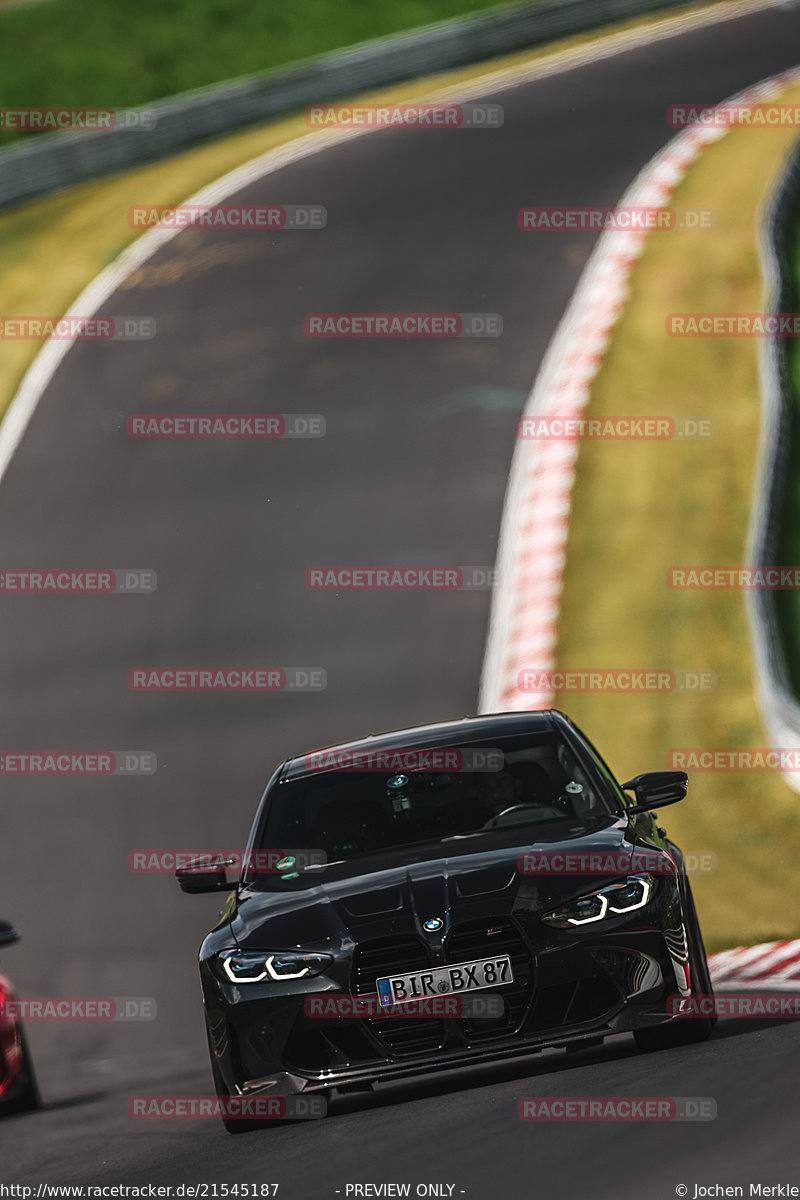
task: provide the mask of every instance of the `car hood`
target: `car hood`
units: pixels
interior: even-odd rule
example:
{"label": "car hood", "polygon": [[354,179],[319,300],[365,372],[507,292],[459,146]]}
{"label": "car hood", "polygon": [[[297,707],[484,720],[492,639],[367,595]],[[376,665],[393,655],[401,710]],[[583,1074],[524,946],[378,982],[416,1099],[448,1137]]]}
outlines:
{"label": "car hood", "polygon": [[[440,920],[442,937],[453,924],[474,919],[546,912],[625,873],[615,866],[621,857],[624,862],[635,847],[631,827],[623,820],[612,822],[586,836],[536,842],[521,840],[522,830],[504,834],[502,845],[489,848],[483,838],[480,849],[472,850],[466,842],[448,843],[446,855],[441,845],[415,853],[416,861],[397,862],[397,852],[329,867],[324,881],[299,891],[266,891],[246,888],[239,892],[231,917],[231,930],[242,948],[253,949],[325,948],[378,937],[422,934],[424,921]],[[581,873],[544,873],[540,870],[520,870],[522,856],[532,854],[539,865],[543,854],[553,866],[559,865],[559,855],[570,856],[572,869]],[[581,870],[591,860],[591,870]]]}

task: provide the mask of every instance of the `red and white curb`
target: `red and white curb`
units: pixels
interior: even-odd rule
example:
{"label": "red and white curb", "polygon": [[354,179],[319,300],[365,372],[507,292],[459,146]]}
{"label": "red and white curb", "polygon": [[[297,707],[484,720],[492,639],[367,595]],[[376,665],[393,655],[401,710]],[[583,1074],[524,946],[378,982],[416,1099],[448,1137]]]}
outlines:
{"label": "red and white curb", "polygon": [[[546,673],[554,668],[570,508],[579,444],[517,439],[503,512],[497,564],[499,583],[494,594],[479,700],[479,712],[516,711],[547,708],[555,698],[552,691],[526,692],[519,689],[519,672],[527,668]],[[643,246],[647,231],[609,232],[602,234],[545,356],[524,412],[524,416],[581,417],[587,405],[591,387],[609,343],[611,332],[629,296],[629,273]],[[712,982],[719,988],[778,990],[800,990],[800,943],[798,939],[741,947],[708,956]],[[620,202],[620,206],[661,206],[703,148],[726,134],[727,128],[689,128],[673,139],[641,172]],[[800,70],[793,69],[755,85],[726,102],[747,104],[775,98],[784,88],[800,80]]]}
{"label": "red and white curb", "polygon": [[712,955],[708,959],[712,982],[719,989],[753,990],[800,991],[800,939],[764,943],[749,947],[739,947]]}
{"label": "red and white curb", "polygon": [[[519,689],[519,674],[523,669],[546,673],[554,668],[571,499],[578,453],[578,442],[541,442],[517,439],[502,518],[497,564],[499,584],[494,594],[480,690],[479,712],[543,709],[553,703],[553,690],[526,692]],[[579,418],[587,406],[591,387],[609,343],[611,332],[629,296],[629,275],[647,237],[647,230],[609,231],[602,233],[544,358],[524,412],[524,417]],[[704,147],[724,136],[728,128],[704,126],[685,129],[648,163],[619,202],[621,207],[661,207]],[[786,87],[800,80],[800,69],[793,69],[748,88],[723,103],[745,105],[773,99]]]}

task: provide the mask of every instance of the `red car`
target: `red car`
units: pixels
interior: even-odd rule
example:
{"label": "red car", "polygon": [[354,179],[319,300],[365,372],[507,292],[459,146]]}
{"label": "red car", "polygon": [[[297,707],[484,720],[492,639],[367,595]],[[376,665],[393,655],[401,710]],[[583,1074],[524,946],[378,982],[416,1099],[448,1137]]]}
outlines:
{"label": "red car", "polygon": [[[29,1111],[39,1108],[40,1100],[29,1052],[22,1027],[13,1010],[13,1002],[16,998],[11,982],[0,972],[0,1116]],[[0,948],[13,944],[19,940],[18,931],[8,922],[0,920]]]}

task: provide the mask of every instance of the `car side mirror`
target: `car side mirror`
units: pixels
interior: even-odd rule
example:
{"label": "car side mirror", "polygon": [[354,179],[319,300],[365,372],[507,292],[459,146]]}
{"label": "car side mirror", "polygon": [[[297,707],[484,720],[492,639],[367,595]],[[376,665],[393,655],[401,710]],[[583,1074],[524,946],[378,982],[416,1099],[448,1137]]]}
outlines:
{"label": "car side mirror", "polygon": [[633,791],[637,802],[626,810],[628,814],[657,809],[678,802],[685,797],[688,787],[688,775],[682,771],[661,771],[639,774],[621,785],[624,791]]}
{"label": "car side mirror", "polygon": [[222,891],[230,891],[232,887],[227,878],[226,863],[218,858],[200,857],[175,870],[175,874],[182,892],[194,894]]}
{"label": "car side mirror", "polygon": [[15,927],[9,921],[0,920],[0,946],[5,946],[13,944],[20,940],[20,935]]}

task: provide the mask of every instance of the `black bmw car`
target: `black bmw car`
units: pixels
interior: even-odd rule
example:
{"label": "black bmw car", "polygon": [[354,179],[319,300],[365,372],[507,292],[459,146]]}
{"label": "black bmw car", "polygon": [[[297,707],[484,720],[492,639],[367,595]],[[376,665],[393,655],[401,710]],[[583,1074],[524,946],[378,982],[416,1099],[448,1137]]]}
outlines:
{"label": "black bmw car", "polygon": [[[220,1096],[294,1095],[368,1088],[378,1082],[530,1054],[546,1047],[578,1048],[629,1030],[642,1051],[707,1039],[713,1020],[680,1016],[681,1003],[712,992],[703,942],[680,850],[659,827],[654,810],[682,799],[688,784],[683,772],[650,772],[620,785],[588,738],[562,712],[552,711],[488,715],[382,734],[286,760],[270,779],[258,809],[238,882],[200,952],[200,971],[214,1081]],[[223,862],[197,861],[177,872],[184,892],[231,890]],[[235,1118],[224,1123],[233,1132],[246,1127]],[[495,1007],[474,1003],[491,995]]]}

